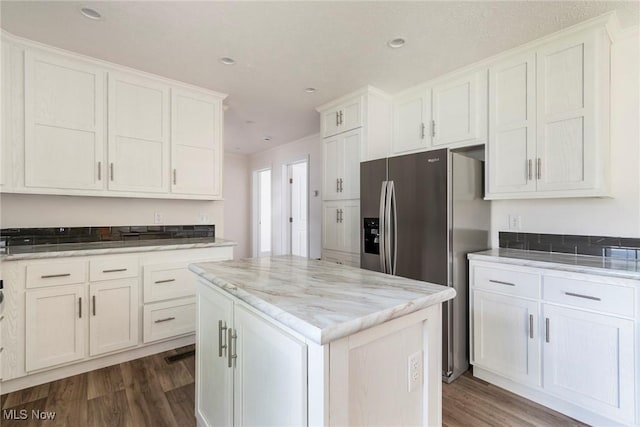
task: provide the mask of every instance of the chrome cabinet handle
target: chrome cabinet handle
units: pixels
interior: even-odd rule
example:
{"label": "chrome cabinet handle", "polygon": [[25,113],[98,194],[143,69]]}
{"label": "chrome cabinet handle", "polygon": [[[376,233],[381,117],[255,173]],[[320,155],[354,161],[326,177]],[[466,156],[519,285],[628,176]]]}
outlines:
{"label": "chrome cabinet handle", "polygon": [[339,122],[339,115],[337,110],[336,113],[336,127],[338,127],[340,123]]}
{"label": "chrome cabinet handle", "polygon": [[230,368],[234,367],[235,363],[235,359],[237,359],[236,348],[237,350],[237,335],[235,331],[231,328],[229,328],[227,333],[228,337],[228,367]]}
{"label": "chrome cabinet handle", "polygon": [[343,223],[343,211],[341,208],[339,211],[339,222],[342,223]]}
{"label": "chrome cabinet handle", "polygon": [[109,167],[110,169],[110,180],[113,181],[114,181],[114,166],[113,162],[111,162]]}
{"label": "chrome cabinet handle", "polygon": [[534,327],[534,323],[533,314],[530,314],[529,317],[529,336],[532,340],[534,337],[534,333],[533,329]]}
{"label": "chrome cabinet handle", "polygon": [[173,184],[176,185],[177,183],[177,169],[174,168],[173,171]]}
{"label": "chrome cabinet handle", "polygon": [[100,181],[102,178],[102,168],[101,161],[98,161],[97,169],[98,167],[97,174],[97,179]]}
{"label": "chrome cabinet handle", "polygon": [[177,279],[166,279],[164,280],[159,280],[154,282],[155,284],[159,284],[173,282]]}
{"label": "chrome cabinet handle", "polygon": [[421,139],[423,139],[424,141],[425,135],[425,125],[423,122],[421,125]]}
{"label": "chrome cabinet handle", "polygon": [[545,340],[548,344],[550,341],[550,320],[549,318],[545,318]]}
{"label": "chrome cabinet handle", "polygon": [[42,280],[43,279],[51,278],[68,277],[72,275],[69,273],[61,273],[63,274],[59,274],[41,275]]}
{"label": "chrome cabinet handle", "polygon": [[436,134],[436,124],[435,120],[432,120],[432,137],[435,138]]}
{"label": "chrome cabinet handle", "polygon": [[159,319],[154,322],[155,323],[160,323],[169,321],[174,320],[175,320],[175,317],[166,317],[168,318]]}
{"label": "chrome cabinet handle", "polygon": [[226,352],[227,346],[223,337],[224,332],[222,332],[227,330],[226,322],[225,321],[223,326],[223,320],[219,320],[218,329],[219,335],[218,339],[219,349],[219,357],[222,357],[223,349],[224,349],[226,354]]}
{"label": "chrome cabinet handle", "polygon": [[516,286],[515,284],[508,282],[501,281],[495,280],[491,280],[490,278],[489,282],[499,284],[510,286]]}
{"label": "chrome cabinet handle", "polygon": [[343,192],[343,178],[341,178],[339,179],[340,183],[340,192]]}
{"label": "chrome cabinet handle", "polygon": [[564,292],[565,294],[566,295],[580,298],[592,300],[597,301],[601,301],[601,298],[587,295],[573,293],[571,292]]}
{"label": "chrome cabinet handle", "polygon": [[537,174],[537,179],[540,180],[541,178],[541,158],[537,158],[537,168],[536,166]]}
{"label": "chrome cabinet handle", "polygon": [[96,316],[96,297],[94,294],[92,297],[92,312],[93,316]]}
{"label": "chrome cabinet handle", "polygon": [[82,297],[79,297],[78,305],[79,313],[79,318],[82,318]]}
{"label": "chrome cabinet handle", "polygon": [[340,217],[339,213],[339,209],[336,209],[336,223],[339,223]]}
{"label": "chrome cabinet handle", "polygon": [[107,273],[122,272],[127,271],[127,268],[121,268],[117,269],[112,269],[102,270],[103,273]]}
{"label": "chrome cabinet handle", "polygon": [[528,159],[528,180],[532,180],[532,159]]}
{"label": "chrome cabinet handle", "polygon": [[340,121],[340,125],[343,125],[344,121],[343,123],[343,112],[344,111],[340,110],[339,115],[340,120],[338,121]]}
{"label": "chrome cabinet handle", "polygon": [[336,192],[340,192],[340,183],[339,178],[336,178]]}

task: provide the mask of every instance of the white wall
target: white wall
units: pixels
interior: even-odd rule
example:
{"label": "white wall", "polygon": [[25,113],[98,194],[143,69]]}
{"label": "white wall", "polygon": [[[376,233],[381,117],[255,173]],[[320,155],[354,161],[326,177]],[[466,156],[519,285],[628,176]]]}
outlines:
{"label": "white wall", "polygon": [[251,215],[251,174],[249,156],[232,153],[225,153],[224,164],[224,171],[223,188],[224,200],[225,238],[236,241],[237,245],[234,250],[234,258],[243,258],[251,256]]}
{"label": "white wall", "polygon": [[176,200],[65,196],[10,194],[2,194],[0,198],[2,208],[0,221],[3,228],[22,227],[34,227],[122,225],[147,225],[154,224],[154,212],[162,212],[163,224],[174,225],[199,224],[200,214],[208,214],[210,223],[216,225],[216,236],[224,237],[224,221],[223,202]]}
{"label": "white wall", "polygon": [[611,75],[612,82],[611,105],[611,188],[612,198],[588,198],[496,201],[492,202],[492,246],[498,247],[498,231],[508,231],[508,214],[522,215],[522,232],[561,234],[606,235],[611,236],[640,237],[640,99],[639,34],[637,29],[624,32],[624,37],[613,45]]}
{"label": "white wall", "polygon": [[[269,150],[251,155],[250,166],[251,171],[269,168],[272,170],[272,255],[278,255],[284,253],[286,246],[285,219],[286,211],[285,200],[285,180],[283,176],[283,166],[290,163],[308,158],[309,182],[309,258],[321,258],[321,228],[322,214],[321,191],[322,169],[322,150],[320,134],[315,134],[293,142],[275,147]],[[319,195],[313,194],[316,189]]]}

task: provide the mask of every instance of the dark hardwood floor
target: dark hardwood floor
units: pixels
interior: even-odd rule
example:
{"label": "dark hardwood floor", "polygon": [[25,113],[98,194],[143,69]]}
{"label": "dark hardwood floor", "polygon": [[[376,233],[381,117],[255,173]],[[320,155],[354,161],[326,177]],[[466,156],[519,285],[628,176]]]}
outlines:
{"label": "dark hardwood floor", "polygon": [[[58,426],[73,427],[147,427],[191,427],[196,425],[194,415],[195,387],[195,357],[190,357],[168,364],[163,358],[194,349],[189,346],[34,387],[2,396],[2,427]],[[583,426],[579,422],[480,380],[473,378],[469,372],[451,384],[443,384],[443,425],[448,427],[466,426]],[[30,417],[32,410],[51,411],[56,413],[54,420],[37,420]],[[18,416],[24,408],[29,416],[26,420],[8,419],[8,415],[13,408]]]}

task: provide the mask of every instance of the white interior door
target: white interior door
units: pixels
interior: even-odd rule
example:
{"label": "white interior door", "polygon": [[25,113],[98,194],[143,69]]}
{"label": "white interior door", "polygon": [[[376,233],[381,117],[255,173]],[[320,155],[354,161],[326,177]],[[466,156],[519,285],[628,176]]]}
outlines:
{"label": "white interior door", "polygon": [[308,200],[307,169],[308,164],[305,160],[304,162],[295,163],[288,166],[290,212],[289,219],[290,253],[297,256],[308,257]]}
{"label": "white interior door", "polygon": [[272,207],[271,198],[271,169],[267,169],[255,172],[255,196],[254,198],[256,206],[255,212],[256,214],[256,251],[254,251],[257,256],[270,256],[272,249],[271,214]]}

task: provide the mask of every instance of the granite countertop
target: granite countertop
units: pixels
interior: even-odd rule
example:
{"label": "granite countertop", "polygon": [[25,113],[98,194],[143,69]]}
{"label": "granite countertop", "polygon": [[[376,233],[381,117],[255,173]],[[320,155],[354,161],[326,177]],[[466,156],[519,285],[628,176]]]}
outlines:
{"label": "granite countertop", "polygon": [[260,311],[317,343],[324,344],[419,310],[454,298],[456,293],[453,288],[346,266],[294,256],[277,256],[208,263],[197,263],[188,265],[191,270],[215,286],[222,289]]}
{"label": "granite countertop", "polygon": [[535,267],[558,270],[573,272],[612,276],[633,279],[640,279],[640,262],[635,260],[627,260],[595,256],[521,250],[500,248],[468,254],[468,259],[494,261],[522,266]]}
{"label": "granite countertop", "polygon": [[134,240],[74,243],[48,244],[24,246],[8,246],[6,254],[0,255],[0,261],[9,261],[65,257],[114,254],[119,253],[126,253],[160,251],[183,249],[236,246],[235,242],[219,238],[203,237],[193,238],[158,239],[150,240]]}

